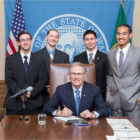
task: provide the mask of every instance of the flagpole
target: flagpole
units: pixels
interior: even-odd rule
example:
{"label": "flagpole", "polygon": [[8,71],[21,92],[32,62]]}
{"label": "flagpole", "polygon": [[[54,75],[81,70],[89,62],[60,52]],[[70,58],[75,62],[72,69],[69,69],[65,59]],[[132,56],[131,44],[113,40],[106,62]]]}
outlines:
{"label": "flagpole", "polygon": [[119,46],[118,45],[116,38],[117,29],[119,25],[127,23],[125,15],[124,10],[123,0],[120,0],[120,6],[117,19],[116,22],[114,33],[114,35],[112,40],[111,49],[117,47],[115,46]]}
{"label": "flagpole", "polygon": [[120,0],[120,2],[124,10],[123,0]]}
{"label": "flagpole", "polygon": [[15,53],[19,50],[16,40],[19,33],[25,30],[25,27],[24,16],[22,8],[22,4],[21,0],[16,0],[14,12],[12,22],[9,36],[8,41],[6,52],[7,57],[8,56],[14,53]]}

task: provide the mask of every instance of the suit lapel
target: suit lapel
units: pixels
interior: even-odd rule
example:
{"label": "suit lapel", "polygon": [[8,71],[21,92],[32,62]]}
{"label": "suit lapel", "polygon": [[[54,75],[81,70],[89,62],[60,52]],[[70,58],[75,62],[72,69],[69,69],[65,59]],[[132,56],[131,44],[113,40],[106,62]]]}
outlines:
{"label": "suit lapel", "polygon": [[82,107],[85,103],[86,98],[88,93],[87,92],[86,87],[84,82],[83,87],[81,96],[79,108],[79,112],[81,112]]}
{"label": "suit lapel", "polygon": [[69,97],[68,95],[69,100],[71,103],[71,105],[74,111],[74,114],[78,114],[76,112],[76,107],[74,95],[71,83],[69,83],[69,89],[71,90],[68,90],[68,93]]}
{"label": "suit lapel", "polygon": [[100,58],[100,53],[97,49],[97,52],[95,56],[95,65],[97,62]]}
{"label": "suit lapel", "polygon": [[58,53],[59,53],[57,49],[55,49],[55,53],[53,61],[53,63],[55,63],[59,62],[59,57],[60,57]]}
{"label": "suit lapel", "polygon": [[89,63],[88,60],[87,52],[85,51],[83,54],[83,59],[85,62],[85,64],[88,64]]}
{"label": "suit lapel", "polygon": [[131,59],[132,59],[134,54],[133,51],[133,47],[131,45],[127,53],[124,64],[123,69],[122,75],[124,73],[127,68],[127,67],[129,63],[130,61],[131,63]]}
{"label": "suit lapel", "polygon": [[42,55],[45,65],[45,66],[48,70],[48,74],[49,72],[50,59],[48,51],[47,52],[46,47],[42,49]]}
{"label": "suit lapel", "polygon": [[120,75],[119,68],[117,64],[116,55],[118,47],[114,48],[114,51],[112,53],[112,57],[111,55],[112,59],[111,57],[112,60],[112,63],[113,67],[112,67],[117,75]]}
{"label": "suit lapel", "polygon": [[34,64],[33,59],[33,54],[31,53],[29,65],[26,75],[28,78],[30,74],[32,72],[33,64]]}
{"label": "suit lapel", "polygon": [[43,57],[46,58],[48,59],[46,61],[50,59],[48,51],[47,52],[46,48],[47,47],[43,48],[42,53]]}
{"label": "suit lapel", "polygon": [[24,77],[26,75],[25,72],[24,65],[21,57],[20,52],[17,54],[16,63],[17,61],[17,66],[19,70],[23,75],[24,73]]}

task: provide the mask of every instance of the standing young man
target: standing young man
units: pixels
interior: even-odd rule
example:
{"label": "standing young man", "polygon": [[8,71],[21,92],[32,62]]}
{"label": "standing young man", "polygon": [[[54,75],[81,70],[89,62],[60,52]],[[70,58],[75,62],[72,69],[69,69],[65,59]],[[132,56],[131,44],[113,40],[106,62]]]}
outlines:
{"label": "standing young man", "polygon": [[[6,84],[8,88],[8,91],[5,102],[5,106],[7,113],[7,115],[19,115],[23,114],[22,105],[23,100],[25,101],[26,109],[26,114],[31,115],[35,115],[42,111],[41,110],[43,105],[43,101],[42,90],[46,83],[45,73],[44,69],[44,65],[40,58],[31,53],[31,48],[32,38],[29,32],[24,31],[18,34],[17,43],[19,47],[19,52],[16,53],[7,57],[6,56],[5,75]],[[18,96],[17,98],[11,99],[10,100],[10,96],[11,96],[17,93],[17,92],[30,86],[33,87],[33,91],[26,91],[24,96]]]}
{"label": "standing young man", "polygon": [[140,125],[140,105],[138,104],[140,99],[139,100],[140,94],[140,49],[135,47],[131,45],[129,41],[132,36],[132,32],[131,27],[127,24],[122,24],[117,28],[117,32],[116,37],[118,44],[118,46],[113,49],[110,50],[108,54],[109,68],[107,79],[107,86],[108,84],[107,91],[107,101],[109,104],[111,108],[112,114],[114,116],[128,116],[138,124]]}
{"label": "standing young man", "polygon": [[69,58],[68,54],[65,53],[57,49],[56,50],[56,46],[58,42],[59,38],[59,34],[57,30],[52,29],[48,31],[45,40],[46,38],[46,47],[45,47],[41,50],[35,53],[41,58],[42,58],[42,61],[44,61],[46,73],[47,73],[46,78],[48,80],[46,86],[46,90],[44,87],[44,94],[43,92],[44,98],[44,103],[46,103],[49,99],[49,95],[47,91],[47,88],[49,88],[50,71],[50,63],[58,64],[69,63]]}
{"label": "standing young man", "polygon": [[104,99],[105,101],[106,95],[106,83],[107,67],[107,55],[103,53],[98,50],[97,51],[97,46],[96,44],[97,40],[97,36],[95,32],[91,30],[88,30],[84,33],[83,38],[86,48],[86,51],[85,51],[78,55],[74,57],[74,62],[80,62],[84,64],[90,64],[94,62],[95,63],[96,73],[96,84],[101,88],[101,92]]}

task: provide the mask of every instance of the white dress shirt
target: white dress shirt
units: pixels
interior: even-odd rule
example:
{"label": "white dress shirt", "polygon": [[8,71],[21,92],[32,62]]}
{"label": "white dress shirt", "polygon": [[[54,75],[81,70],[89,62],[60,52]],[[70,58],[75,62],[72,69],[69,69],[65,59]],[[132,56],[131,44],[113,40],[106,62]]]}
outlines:
{"label": "white dress shirt", "polygon": [[20,52],[22,59],[23,64],[25,60],[24,56],[27,56],[28,57],[27,61],[29,66],[30,59],[31,53],[30,51],[29,53],[25,55],[24,53],[20,51]]}
{"label": "white dress shirt", "polygon": [[86,49],[87,54],[88,58],[88,61],[90,56],[90,55],[88,54],[93,53],[92,58],[92,60],[96,58],[95,57],[97,51],[97,47],[91,52]]}
{"label": "white dress shirt", "polygon": [[124,63],[129,49],[130,47],[130,42],[126,47],[121,50],[119,46],[118,45],[118,49],[116,55],[116,59],[118,67],[119,67],[119,61],[120,55],[120,51],[123,51],[124,57]]}

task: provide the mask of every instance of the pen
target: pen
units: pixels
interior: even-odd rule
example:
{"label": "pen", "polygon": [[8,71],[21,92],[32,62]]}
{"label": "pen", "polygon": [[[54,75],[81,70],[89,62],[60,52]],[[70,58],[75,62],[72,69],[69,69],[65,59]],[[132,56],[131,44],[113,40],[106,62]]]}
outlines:
{"label": "pen", "polygon": [[64,108],[67,106],[63,105]]}
{"label": "pen", "polygon": [[63,103],[63,109],[65,109],[69,111],[70,112],[71,111],[72,112],[71,115],[74,113],[65,105]]}
{"label": "pen", "polygon": [[75,123],[72,125],[77,126],[88,126],[88,123],[83,124],[79,123]]}

